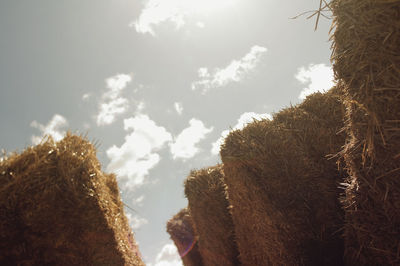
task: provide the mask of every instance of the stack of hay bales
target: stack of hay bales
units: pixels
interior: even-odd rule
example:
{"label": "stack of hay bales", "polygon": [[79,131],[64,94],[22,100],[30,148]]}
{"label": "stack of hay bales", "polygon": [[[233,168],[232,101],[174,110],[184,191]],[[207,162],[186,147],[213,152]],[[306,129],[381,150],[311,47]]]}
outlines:
{"label": "stack of hay bales", "polygon": [[199,239],[199,251],[202,257],[204,265],[222,265],[227,266],[232,265],[240,265],[238,258],[239,255],[234,237],[234,230],[232,218],[229,209],[229,204],[226,193],[222,165],[191,172],[185,183],[185,194],[188,199],[190,212],[192,216]]}
{"label": "stack of hay bales", "polygon": [[228,189],[229,199],[232,205],[232,214],[241,262],[245,265],[342,265],[343,244],[337,231],[342,225],[342,212],[338,200],[340,192],[337,188],[343,177],[337,170],[335,160],[327,162],[326,155],[338,152],[344,142],[344,136],[335,134],[342,126],[342,106],[336,95],[332,92],[325,95],[317,94],[308,97],[304,103],[296,107],[289,108],[275,115],[273,121],[266,120],[253,122],[243,129],[231,132],[221,149],[221,155],[224,165],[225,179]]}
{"label": "stack of hay bales", "polygon": [[115,177],[101,172],[101,167],[96,157],[95,148],[87,141],[79,137],[68,134],[64,139],[57,143],[50,138],[46,141],[34,147],[29,148],[20,154],[14,154],[0,161],[0,265],[144,265],[140,258],[133,236],[124,213]]}
{"label": "stack of hay bales", "polygon": [[346,126],[348,137],[347,144],[343,153],[350,176],[345,198],[346,224],[345,233],[346,259],[349,264],[372,265],[400,265],[400,259],[400,0],[333,0],[330,4],[334,16],[333,51],[332,59],[336,78],[341,85],[347,112],[346,116],[347,120]]}
{"label": "stack of hay bales", "polygon": [[167,222],[167,231],[170,235],[175,244],[182,259],[184,266],[203,266],[202,258],[199,252],[197,238],[198,238],[195,232],[193,221],[188,208],[184,208],[173,217]]}

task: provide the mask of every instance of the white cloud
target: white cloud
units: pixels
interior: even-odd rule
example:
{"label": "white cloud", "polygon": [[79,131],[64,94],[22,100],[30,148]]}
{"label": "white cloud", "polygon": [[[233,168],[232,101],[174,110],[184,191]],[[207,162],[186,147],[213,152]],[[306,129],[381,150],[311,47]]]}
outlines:
{"label": "white cloud", "polygon": [[146,106],[145,102],[142,101],[137,104],[137,108],[136,112],[139,113],[141,113],[146,107]]}
{"label": "white cloud", "polygon": [[201,140],[205,138],[206,135],[212,132],[213,128],[206,128],[202,121],[194,118],[189,121],[189,127],[185,128],[177,137],[174,142],[170,144],[170,150],[172,154],[174,159],[180,158],[185,159],[191,158],[195,156],[199,152],[199,148],[196,146]]}
{"label": "white cloud", "polygon": [[242,80],[256,68],[262,57],[266,52],[267,48],[255,45],[251,49],[244,57],[238,60],[233,60],[229,65],[224,68],[215,68],[211,74],[208,68],[203,67],[198,70],[198,75],[200,80],[193,82],[191,86],[192,90],[196,90],[201,89],[204,94],[211,89],[225,86],[233,82],[238,82]]}
{"label": "white cloud", "polygon": [[216,1],[212,0],[201,0],[203,1],[195,0],[149,0],[136,21],[130,23],[130,26],[135,28],[138,33],[148,33],[152,35],[155,35],[154,27],[161,23],[169,22],[175,25],[175,29],[179,29],[186,24],[186,19],[191,16],[200,14],[205,15],[220,10],[225,10],[229,7],[235,5],[236,0],[220,0]]}
{"label": "white cloud", "polygon": [[127,109],[128,107],[128,103],[127,99],[123,98],[118,98],[109,102],[100,104],[100,111],[97,117],[97,125],[108,125],[114,122],[116,115],[124,113]]}
{"label": "white cloud", "polygon": [[176,246],[172,243],[167,243],[169,244],[164,245],[160,252],[157,254],[154,266],[181,266],[183,265],[180,257],[177,250]]}
{"label": "white cloud", "polygon": [[174,107],[176,111],[179,115],[182,115],[183,109],[182,103],[178,102],[175,102],[174,105]]}
{"label": "white cloud", "polygon": [[124,74],[118,74],[105,80],[108,90],[108,91],[103,94],[102,99],[99,105],[100,112],[97,116],[97,125],[108,125],[114,122],[116,115],[124,113],[128,107],[128,100],[120,96],[122,91],[132,79],[130,75]]}
{"label": "white cloud", "polygon": [[37,136],[33,135],[31,138],[32,143],[35,145],[39,144],[44,136],[48,135],[52,137],[55,141],[59,141],[63,138],[66,133],[62,128],[63,128],[69,125],[68,124],[67,119],[62,116],[58,114],[55,114],[51,120],[46,124],[48,125],[43,125],[37,122],[36,120],[31,122],[31,127],[36,128],[40,130],[42,134],[41,136]]}
{"label": "white cloud", "polygon": [[[242,114],[238,120],[237,124],[231,129],[233,130],[237,130],[242,129],[248,124],[254,121],[255,120],[267,119],[272,120],[272,116],[268,113],[260,114],[252,112],[247,112]],[[221,134],[220,138],[212,144],[211,154],[217,155],[218,154],[220,150],[220,146],[224,143],[225,138],[229,135],[230,130],[223,130]]]}
{"label": "white cloud", "polygon": [[183,19],[184,15],[174,2],[178,2],[179,1],[157,0],[148,0],[146,7],[142,11],[140,15],[138,20],[130,24],[131,27],[135,27],[136,31],[140,33],[149,33],[152,35],[156,35],[152,27],[163,22],[168,21],[173,22],[176,26],[176,28],[180,28],[184,23]]}
{"label": "white cloud", "polygon": [[111,89],[105,94],[105,98],[106,97],[113,99],[117,97],[118,97],[120,91],[121,91],[126,87],[128,83],[132,81],[132,77],[130,75],[126,74],[118,74],[114,76],[107,79],[106,80],[107,88]]}
{"label": "white cloud", "polygon": [[84,95],[83,93],[82,99],[83,101],[87,101],[91,96],[91,94],[89,93],[85,93]]}
{"label": "white cloud", "polygon": [[114,146],[110,147],[106,152],[108,157],[111,161],[107,166],[107,170],[116,173],[120,181],[123,181],[125,187],[131,189],[140,186],[144,184],[145,177],[149,174],[149,170],[156,166],[160,160],[160,156],[157,152],[168,142],[172,140],[172,136],[165,128],[158,125],[146,115],[140,114],[135,117],[124,120],[124,129],[132,132],[125,136],[125,141],[120,147]]}
{"label": "white cloud", "polygon": [[133,203],[134,205],[143,206],[143,201],[145,197],[146,196],[142,195],[141,196],[133,200]]}
{"label": "white cloud", "polygon": [[140,217],[136,215],[135,216],[131,216],[133,215],[129,213],[126,213],[127,219],[128,217],[129,224],[133,230],[137,230],[138,229],[144,225],[148,224],[148,220],[144,218],[140,218]]}
{"label": "white cloud", "polygon": [[295,78],[303,84],[307,84],[305,85],[309,87],[304,87],[299,96],[299,99],[305,99],[309,95],[316,92],[326,92],[334,86],[334,76],[332,68],[323,64],[310,64],[307,68],[303,67],[299,68]]}

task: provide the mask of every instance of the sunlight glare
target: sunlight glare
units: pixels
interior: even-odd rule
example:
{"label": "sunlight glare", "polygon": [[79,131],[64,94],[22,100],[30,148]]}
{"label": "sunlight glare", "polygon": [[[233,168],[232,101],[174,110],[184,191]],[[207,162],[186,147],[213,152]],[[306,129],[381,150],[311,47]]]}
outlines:
{"label": "sunlight glare", "polygon": [[[231,13],[227,10],[234,7],[237,7],[239,0],[148,0],[147,4],[137,20],[131,23],[130,26],[134,26],[138,32],[145,33],[155,34],[153,27],[165,21],[170,21],[174,23],[178,29],[185,25],[187,19],[193,18],[193,16],[207,17],[218,13],[220,16],[222,12]],[[205,23],[201,21],[196,25],[200,28],[204,28]]]}
{"label": "sunlight glare", "polygon": [[196,13],[206,15],[216,11],[220,12],[229,7],[234,6],[237,1],[238,0],[175,0],[180,2],[181,7],[186,11],[192,13]]}

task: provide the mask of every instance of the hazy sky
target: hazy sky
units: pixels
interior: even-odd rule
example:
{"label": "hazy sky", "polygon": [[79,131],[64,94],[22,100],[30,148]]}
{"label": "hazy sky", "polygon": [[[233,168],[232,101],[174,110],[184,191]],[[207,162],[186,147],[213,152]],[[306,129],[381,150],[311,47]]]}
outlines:
{"label": "hazy sky", "polygon": [[314,31],[315,18],[308,20],[303,16],[297,19],[289,19],[303,12],[318,9],[319,0],[284,1],[280,0],[112,0],[73,0],[65,1],[43,0],[1,0],[0,5],[0,122],[0,148],[9,151],[19,151],[38,142],[45,133],[59,140],[68,129],[76,133],[88,133],[89,139],[100,141],[98,155],[104,170],[117,173],[124,202],[137,211],[126,210],[145,262],[149,265],[180,265],[179,258],[165,230],[166,221],[187,204],[183,191],[183,181],[191,169],[215,165],[220,161],[218,153],[219,145],[231,128],[241,128],[253,118],[268,117],[282,108],[299,102],[309,93],[330,88],[333,84],[330,57],[329,29],[331,21],[324,19],[320,20],[318,31]]}

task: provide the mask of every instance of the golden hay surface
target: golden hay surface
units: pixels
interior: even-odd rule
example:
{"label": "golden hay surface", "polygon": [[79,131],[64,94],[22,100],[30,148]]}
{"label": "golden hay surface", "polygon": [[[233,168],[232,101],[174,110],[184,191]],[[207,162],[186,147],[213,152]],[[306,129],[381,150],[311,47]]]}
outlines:
{"label": "golden hay surface", "polygon": [[64,139],[56,143],[50,138],[35,147],[28,148],[20,154],[14,154],[0,161],[0,265],[144,265],[141,259],[124,213],[115,176],[102,173],[96,155],[95,147],[80,137],[68,134]]}
{"label": "golden hay surface", "polygon": [[192,218],[188,208],[184,208],[171,218],[167,223],[167,231],[174,243],[177,248],[182,260],[184,266],[203,266],[202,258],[198,248],[198,238],[196,234]]}
{"label": "golden hay surface", "polygon": [[346,213],[346,226],[345,230],[346,246],[346,259],[349,264],[370,265],[400,265],[400,259],[400,70],[400,0],[333,0],[330,4],[334,19],[332,38],[333,42],[333,51],[332,58],[336,78],[343,89],[342,93],[347,110],[346,117],[347,144],[343,153],[350,176],[347,181],[346,198],[344,202]]}
{"label": "golden hay surface", "polygon": [[194,171],[193,170],[185,181],[185,193],[189,203],[189,207],[195,226],[197,235],[199,236],[199,251],[202,256],[204,265],[222,265],[226,266],[233,265],[240,265],[238,258],[238,251],[234,236],[234,230],[232,218],[229,209],[229,204],[225,187],[223,170],[221,165]]}
{"label": "golden hay surface", "polygon": [[344,142],[344,136],[335,134],[342,126],[342,107],[337,97],[331,92],[324,95],[318,93],[308,97],[303,104],[285,110],[275,115],[273,121],[266,120],[253,122],[243,129],[231,132],[220,151],[224,165],[225,179],[228,189],[229,199],[232,205],[232,213],[241,262],[245,265],[342,265],[343,242],[338,232],[342,226],[343,218],[340,204],[338,200],[340,192],[338,185],[343,177],[337,169],[335,160],[326,162],[326,155],[338,152]]}
{"label": "golden hay surface", "polygon": [[273,115],[273,120],[277,123],[281,123],[286,130],[290,130],[297,140],[302,143],[306,153],[322,167],[326,170],[327,166],[331,172],[337,170],[334,158],[327,160],[327,156],[334,157],[345,143],[345,135],[342,131],[343,127],[343,117],[345,112],[339,89],[335,87],[326,93],[315,93],[304,100],[300,105],[284,109]]}

